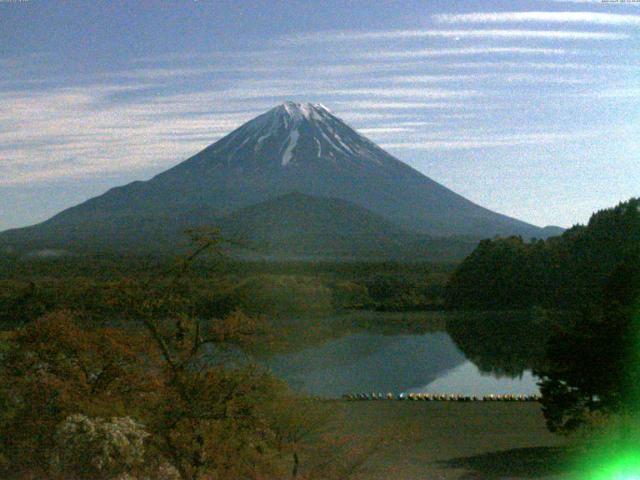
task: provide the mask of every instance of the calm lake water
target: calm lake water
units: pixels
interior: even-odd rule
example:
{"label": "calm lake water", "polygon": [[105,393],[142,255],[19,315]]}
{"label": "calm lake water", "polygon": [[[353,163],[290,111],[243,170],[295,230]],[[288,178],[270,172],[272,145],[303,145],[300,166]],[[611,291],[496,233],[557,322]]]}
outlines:
{"label": "calm lake water", "polygon": [[292,388],[311,394],[326,397],[338,397],[345,393],[374,392],[418,392],[472,395],[499,394],[538,394],[537,380],[528,370],[524,370],[518,375],[507,376],[503,374],[481,372],[479,368],[465,356],[447,332],[430,333],[393,335],[372,333],[356,333],[293,353],[278,355],[269,359],[267,363],[274,373],[287,381]]}

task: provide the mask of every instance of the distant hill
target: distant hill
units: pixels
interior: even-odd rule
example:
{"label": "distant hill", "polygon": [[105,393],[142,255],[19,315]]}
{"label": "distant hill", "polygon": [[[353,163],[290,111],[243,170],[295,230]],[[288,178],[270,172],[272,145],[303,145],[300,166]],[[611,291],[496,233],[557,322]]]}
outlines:
{"label": "distant hill", "polygon": [[[545,238],[549,231],[488,210],[469,201],[403,163],[351,128],[319,104],[298,104],[287,102],[246,123],[228,135],[187,160],[147,181],[140,181],[116,188],[65,211],[38,225],[0,233],[0,244],[6,248],[74,251],[92,249],[115,251],[145,250],[152,251],[168,247],[167,241],[186,228],[206,224],[214,224],[224,217],[227,230],[234,230],[229,224],[234,218],[247,222],[250,216],[261,217],[256,209],[238,213],[240,209],[265,202],[263,207],[271,209],[269,201],[293,192],[319,197],[348,201],[376,215],[381,229],[388,233],[390,223],[405,232],[442,237],[446,236],[491,237],[498,235],[521,235],[526,238]],[[306,244],[309,250],[349,252],[345,240],[317,231],[314,240],[317,247],[320,237],[331,243],[325,249],[311,248],[312,240]],[[273,223],[286,224],[286,218],[276,219],[278,211],[272,209],[261,215]],[[383,234],[378,246],[391,246],[399,236]],[[265,233],[270,227],[254,225],[266,240],[277,233]],[[365,234],[364,223],[355,223],[362,228],[356,236]],[[360,251],[359,245],[350,249]],[[243,230],[240,223],[235,230]]]}
{"label": "distant hill", "polygon": [[[460,260],[472,251],[478,240],[473,238],[439,238],[407,231],[369,210],[344,200],[310,196],[298,193],[291,193],[240,209],[223,217],[217,217],[204,210],[196,210],[172,217],[131,218],[121,226],[115,226],[111,220],[86,228],[47,224],[33,232],[43,237],[32,237],[23,247],[23,251],[38,251],[39,245],[46,240],[48,248],[45,252],[140,252],[173,253],[189,247],[184,231],[190,228],[213,227],[220,229],[222,236],[239,244],[229,247],[230,253],[247,258],[294,259],[365,259],[411,261]],[[5,233],[10,242],[13,231]]]}
{"label": "distant hill", "polygon": [[542,228],[542,236],[539,238],[546,239],[552,237],[558,236],[562,235],[565,231],[567,229],[557,226],[546,226]]}
{"label": "distant hill", "polygon": [[477,243],[477,239],[467,238],[437,238],[404,230],[381,216],[345,200],[315,197],[297,193],[292,193],[241,209],[221,219],[219,224],[224,236],[244,240],[254,247],[254,254],[266,253],[279,258],[299,257],[358,259],[369,258],[403,260],[458,260],[471,252]]}

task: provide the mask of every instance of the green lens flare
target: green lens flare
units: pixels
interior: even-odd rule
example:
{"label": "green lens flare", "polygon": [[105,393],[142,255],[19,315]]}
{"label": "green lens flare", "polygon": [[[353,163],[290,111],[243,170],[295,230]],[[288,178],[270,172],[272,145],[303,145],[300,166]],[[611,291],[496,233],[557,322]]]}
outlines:
{"label": "green lens flare", "polygon": [[637,451],[632,453],[619,455],[617,457],[599,464],[597,463],[590,468],[586,464],[587,480],[640,480],[640,456]]}
{"label": "green lens flare", "polygon": [[[640,419],[638,415],[640,411],[640,370],[639,351],[630,351],[626,362],[628,381],[623,411],[627,411],[627,415],[621,415],[610,427],[609,433],[602,438],[594,449],[582,461],[580,470],[584,472],[586,480],[640,480]],[[632,332],[636,349],[640,344],[640,317],[637,313],[632,316]]]}
{"label": "green lens flare", "polygon": [[634,442],[630,437],[622,441],[618,435],[609,436],[592,449],[589,453],[582,457],[574,468],[580,479],[589,480],[640,480],[640,442]]}

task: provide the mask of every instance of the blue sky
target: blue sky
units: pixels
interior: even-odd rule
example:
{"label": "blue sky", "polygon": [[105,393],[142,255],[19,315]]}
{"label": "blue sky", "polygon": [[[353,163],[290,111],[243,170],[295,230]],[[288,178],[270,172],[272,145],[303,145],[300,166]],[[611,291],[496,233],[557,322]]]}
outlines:
{"label": "blue sky", "polygon": [[410,165],[482,206],[540,225],[585,222],[593,211],[640,194],[640,3],[579,0],[495,1],[246,1],[14,1],[0,0],[0,229],[32,224],[117,185],[150,177],[192,155],[246,121],[285,100],[321,102],[348,123]]}

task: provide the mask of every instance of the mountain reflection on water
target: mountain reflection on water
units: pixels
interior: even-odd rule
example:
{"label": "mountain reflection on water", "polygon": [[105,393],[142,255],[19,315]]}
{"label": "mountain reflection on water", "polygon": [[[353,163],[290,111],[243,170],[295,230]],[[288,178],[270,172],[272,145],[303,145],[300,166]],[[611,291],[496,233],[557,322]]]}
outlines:
{"label": "mountain reflection on water", "polygon": [[318,396],[337,397],[345,393],[368,392],[409,392],[458,393],[466,395],[484,395],[494,393],[532,394],[538,392],[536,381],[530,370],[538,365],[546,341],[544,323],[525,314],[469,314],[452,316],[447,322],[446,331],[410,334],[403,330],[401,334],[361,332],[354,333],[293,353],[279,354],[265,361],[275,374],[286,380],[294,389]]}
{"label": "mountain reflection on water", "polygon": [[362,333],[352,334],[317,347],[307,349],[296,353],[277,356],[269,364],[276,375],[281,376],[294,388],[316,395],[334,397],[339,396],[347,392],[403,392],[407,387],[421,385],[434,380],[450,369],[464,363],[465,357],[457,348],[446,333],[439,332],[422,335],[406,335],[388,336],[377,334]]}
{"label": "mountain reflection on water", "polygon": [[534,395],[540,393],[537,384],[537,378],[528,370],[515,377],[483,373],[471,361],[467,361],[433,381],[423,386],[409,389],[406,393],[431,393],[435,394],[446,393],[455,393],[478,396],[511,394],[516,395]]}

